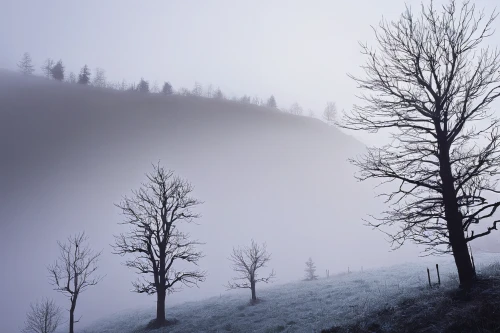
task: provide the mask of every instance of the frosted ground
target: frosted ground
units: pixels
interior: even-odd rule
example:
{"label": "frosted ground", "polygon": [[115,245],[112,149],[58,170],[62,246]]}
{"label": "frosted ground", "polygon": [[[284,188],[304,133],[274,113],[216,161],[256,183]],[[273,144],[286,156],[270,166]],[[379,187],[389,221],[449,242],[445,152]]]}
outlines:
{"label": "frosted ground", "polygon": [[[249,293],[231,293],[197,302],[191,302],[167,308],[167,318],[178,322],[167,328],[157,330],[153,332],[300,332],[317,332],[335,325],[347,324],[361,319],[371,312],[395,306],[403,299],[416,296],[433,297],[441,295],[445,292],[457,287],[458,283],[453,262],[449,256],[439,258],[425,258],[417,264],[411,263],[370,270],[359,271],[322,278],[314,282],[301,281],[279,285],[261,286],[257,289],[258,296],[263,301],[255,306],[249,305]],[[152,306],[150,309],[132,310],[115,314],[112,318],[97,321],[83,329],[85,333],[141,332],[143,327],[154,317],[155,310]],[[478,273],[489,265],[498,261],[500,254],[488,253],[478,253],[475,257]],[[440,264],[441,288],[428,289],[426,268],[430,267],[432,283],[438,283],[435,268],[436,263]]]}

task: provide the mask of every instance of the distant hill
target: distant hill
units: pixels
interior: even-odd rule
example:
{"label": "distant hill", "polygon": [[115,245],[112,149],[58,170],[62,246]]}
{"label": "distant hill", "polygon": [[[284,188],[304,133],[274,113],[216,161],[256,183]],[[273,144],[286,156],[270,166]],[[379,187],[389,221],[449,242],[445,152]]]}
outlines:
{"label": "distant hill", "polygon": [[112,234],[120,231],[121,212],[112,205],[139,186],[152,164],[158,161],[195,185],[195,196],[205,202],[200,208],[200,224],[186,226],[194,237],[205,243],[202,248],[206,256],[200,265],[209,272],[208,280],[198,288],[188,289],[167,297],[167,307],[176,302],[217,295],[225,292],[222,286],[232,275],[227,258],[233,246],[247,244],[253,238],[260,242],[266,241],[273,258],[269,267],[275,269],[279,284],[303,277],[304,262],[312,256],[321,276],[327,268],[331,273],[415,260],[417,252],[411,245],[391,254],[383,235],[363,226],[362,218],[383,208],[380,200],[374,199],[373,185],[356,182],[348,158],[363,152],[364,146],[353,138],[316,119],[290,115],[269,108],[197,97],[168,96],[109,90],[52,81],[37,77],[25,77],[9,72],[0,72],[0,247],[2,304],[10,304],[0,314],[0,331],[10,332],[22,324],[29,302],[44,296],[54,297],[63,308],[66,300],[50,289],[45,267],[57,257],[57,240],[63,240],[70,234],[86,230],[95,249],[105,249],[99,270],[107,276],[101,284],[85,292],[77,306],[77,313],[83,314],[82,325],[93,318],[125,308],[154,304],[154,298],[130,293],[131,282],[137,276],[120,264],[124,259],[111,254]]}

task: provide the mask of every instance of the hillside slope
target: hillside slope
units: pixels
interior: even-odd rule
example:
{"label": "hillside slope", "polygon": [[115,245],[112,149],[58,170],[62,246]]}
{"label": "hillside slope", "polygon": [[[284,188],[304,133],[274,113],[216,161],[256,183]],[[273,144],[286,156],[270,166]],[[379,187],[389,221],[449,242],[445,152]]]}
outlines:
{"label": "hillside slope", "polygon": [[[444,328],[454,325],[455,329],[446,332],[458,332],[456,321],[478,317],[478,313],[469,310],[475,306],[474,302],[460,302],[452,303],[449,294],[456,290],[457,278],[453,261],[450,258],[426,261],[419,264],[405,264],[338,275],[313,281],[303,281],[293,282],[280,286],[264,288],[261,294],[262,302],[255,305],[250,305],[246,294],[225,295],[196,302],[190,302],[171,307],[168,318],[176,323],[162,330],[152,331],[175,333],[188,332],[205,333],[228,332],[238,333],[255,332],[275,333],[280,332],[319,332],[324,329],[334,327],[330,332],[357,332],[361,333],[376,332],[444,332]],[[154,309],[146,308],[119,312],[96,321],[85,329],[84,333],[121,333],[144,332],[144,327],[154,316]],[[478,273],[482,278],[494,274],[497,284],[500,268],[498,255],[482,253],[477,255]],[[441,284],[438,288],[436,273],[432,269],[433,290],[427,287],[426,267],[432,268],[437,262],[440,266]],[[437,318],[437,306],[443,302],[446,308],[458,308],[444,317]],[[495,309],[491,309],[492,319],[498,322]],[[471,327],[462,329],[460,332],[471,332]],[[492,332],[485,329],[473,332]],[[361,329],[360,325],[373,329]],[[459,308],[466,312],[460,315]],[[406,317],[400,314],[406,311]],[[500,304],[497,297],[495,304]],[[356,328],[355,323],[361,323]]]}
{"label": "hillside slope", "polygon": [[111,254],[112,234],[123,230],[118,224],[121,220],[120,212],[113,204],[138,186],[157,161],[193,183],[196,196],[205,203],[198,209],[202,216],[199,225],[185,226],[194,237],[205,243],[202,248],[206,256],[200,266],[210,272],[206,282],[198,288],[188,289],[168,297],[167,307],[177,302],[215,295],[225,292],[222,286],[232,275],[227,258],[233,246],[248,243],[252,237],[260,242],[266,241],[274,257],[270,265],[277,273],[277,284],[302,278],[305,259],[312,256],[322,276],[327,268],[333,273],[356,267],[372,267],[417,259],[413,246],[390,254],[382,235],[362,225],[361,218],[381,210],[381,203],[374,199],[371,185],[357,183],[347,159],[365,149],[358,141],[315,119],[293,116],[263,107],[193,97],[150,95],[96,89],[8,73],[0,73],[0,262],[5,269],[0,270],[2,306],[0,313],[0,332],[10,332],[21,325],[30,301],[45,296],[54,297],[64,308],[66,299],[52,291],[47,279],[46,266],[54,261],[57,255],[57,240],[64,240],[68,235],[84,230],[88,233],[93,247],[104,250],[100,271],[107,275],[100,285],[85,292],[77,306],[77,314],[83,314],[81,326],[95,317],[133,306],[154,304],[154,298],[130,293],[131,282],[137,276],[120,264],[124,259]]}

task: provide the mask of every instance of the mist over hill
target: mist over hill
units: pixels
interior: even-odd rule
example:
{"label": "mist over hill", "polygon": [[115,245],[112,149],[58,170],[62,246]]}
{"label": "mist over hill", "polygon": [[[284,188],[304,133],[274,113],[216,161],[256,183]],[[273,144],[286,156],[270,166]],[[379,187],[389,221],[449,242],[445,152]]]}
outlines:
{"label": "mist over hill", "polygon": [[357,182],[353,177],[354,169],[346,160],[364,151],[364,146],[353,138],[316,119],[286,114],[269,108],[199,97],[171,96],[99,89],[0,72],[0,214],[1,221],[0,244],[2,310],[0,314],[0,332],[12,332],[21,326],[30,302],[45,296],[54,297],[62,307],[67,306],[66,299],[52,290],[48,282],[46,266],[54,262],[58,254],[57,241],[85,229],[94,250],[104,249],[99,272],[106,275],[101,283],[82,294],[75,313],[84,317],[77,327],[83,327],[94,319],[124,309],[153,305],[155,298],[131,293],[131,283],[137,276],[121,264],[123,258],[111,254],[112,235],[124,230],[118,223],[123,219],[114,204],[145,180],[144,173],[151,171],[151,163],[160,163],[190,181],[195,187],[194,195],[205,203],[199,207],[199,225],[185,225],[185,230],[205,244],[201,248],[205,255],[199,266],[208,271],[208,278],[197,288],[187,289],[167,297],[167,307],[172,304],[227,293],[223,286],[233,275],[227,259],[233,246],[249,244],[251,238],[267,244],[272,257],[269,267],[276,271],[278,283],[302,279],[306,258],[313,257],[320,275],[327,269],[332,273],[417,260],[418,250],[411,245],[392,253],[382,234],[364,226],[362,218],[384,209],[381,201],[374,198],[373,184]]}

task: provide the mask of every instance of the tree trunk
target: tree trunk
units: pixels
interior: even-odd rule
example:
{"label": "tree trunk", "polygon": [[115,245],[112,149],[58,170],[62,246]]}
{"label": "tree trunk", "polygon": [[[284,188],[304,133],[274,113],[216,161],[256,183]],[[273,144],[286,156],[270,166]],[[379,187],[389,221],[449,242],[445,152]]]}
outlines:
{"label": "tree trunk", "polygon": [[74,333],[74,314],[75,306],[76,305],[72,304],[69,312],[70,316],[69,323],[69,333]]}
{"label": "tree trunk", "polygon": [[462,215],[459,210],[449,157],[449,150],[445,145],[440,145],[441,150],[440,163],[440,174],[442,182],[443,195],[445,210],[445,218],[446,218],[450,244],[457,269],[460,283],[460,288],[467,290],[471,289],[474,279],[474,272],[463,230],[462,223]]}
{"label": "tree trunk", "polygon": [[257,300],[256,295],[256,285],[254,281],[251,281],[251,289],[252,297],[252,301],[256,301]]}
{"label": "tree trunk", "polygon": [[156,321],[158,325],[160,325],[164,324],[166,320],[165,313],[165,304],[166,292],[160,288],[157,292],[157,308]]}

